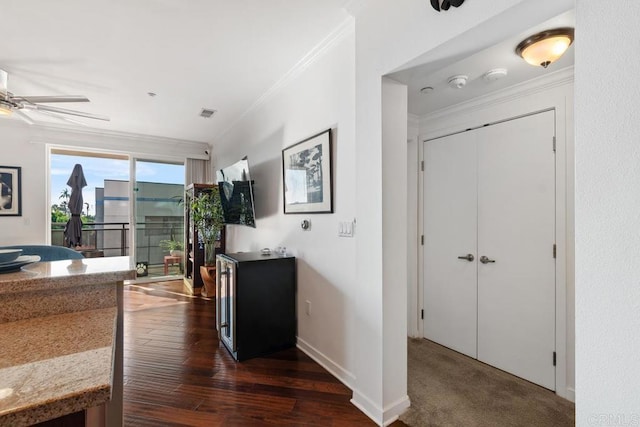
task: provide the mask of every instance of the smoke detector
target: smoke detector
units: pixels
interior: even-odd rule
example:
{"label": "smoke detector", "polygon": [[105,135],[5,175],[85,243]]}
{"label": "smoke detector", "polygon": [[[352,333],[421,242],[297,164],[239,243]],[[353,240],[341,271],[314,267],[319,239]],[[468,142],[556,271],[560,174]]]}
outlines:
{"label": "smoke detector", "polygon": [[468,78],[468,76],[464,75],[455,75],[457,76],[453,76],[448,79],[448,85],[453,88],[457,89],[461,89],[462,88],[466,85]]}
{"label": "smoke detector", "polygon": [[504,77],[507,75],[507,69],[503,68],[498,68],[487,71],[483,76],[483,79],[488,82],[490,82],[495,81]]}

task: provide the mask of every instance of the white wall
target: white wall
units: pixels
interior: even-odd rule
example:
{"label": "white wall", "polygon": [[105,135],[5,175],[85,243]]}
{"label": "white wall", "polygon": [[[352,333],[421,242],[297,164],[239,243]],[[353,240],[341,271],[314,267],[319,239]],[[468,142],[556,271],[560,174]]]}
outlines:
{"label": "white wall", "polygon": [[617,2],[611,7],[604,7],[601,2],[577,0],[576,60],[575,64],[576,169],[576,381],[577,425],[607,426],[640,425],[640,285],[639,281],[640,261],[640,161],[640,85],[635,79],[640,73],[640,63],[636,54],[640,48],[640,1]]}
{"label": "white wall", "polygon": [[[407,253],[408,229],[406,225],[408,201],[408,189],[406,184],[407,130],[408,115],[407,110],[408,100],[407,87],[388,78],[382,78],[382,133],[383,231],[383,298],[383,399],[384,407],[394,408],[398,415],[410,405],[407,393],[407,375],[397,377],[395,365],[407,366],[406,314],[397,307],[406,307],[408,290]],[[398,328],[406,333],[398,334]],[[404,168],[406,173],[398,175]]]}
{"label": "white wall", "polygon": [[46,154],[43,145],[29,143],[29,136],[25,126],[9,127],[0,128],[0,138],[2,146],[0,158],[0,166],[21,166],[22,184],[22,217],[0,217],[0,245],[25,244],[37,244],[45,242],[46,232],[46,224],[47,214],[50,221],[50,214],[46,208],[47,181],[46,172]]}
{"label": "white wall", "polygon": [[[486,2],[467,2],[461,7],[442,13],[435,12],[426,1],[418,0],[404,0],[393,2],[382,0],[371,0],[352,7],[356,18],[356,169],[358,227],[359,231],[356,254],[358,297],[355,308],[359,328],[356,346],[358,394],[354,394],[354,402],[366,410],[380,425],[392,421],[402,404],[403,392],[391,397],[382,391],[388,387],[397,391],[397,384],[384,384],[390,369],[398,381],[404,381],[408,370],[402,356],[383,358],[385,344],[382,337],[391,330],[400,335],[406,336],[406,299],[392,308],[404,314],[401,321],[395,318],[382,319],[381,315],[391,306],[383,308],[384,288],[395,285],[382,280],[383,269],[399,264],[393,251],[388,251],[386,244],[384,259],[382,252],[382,231],[386,224],[383,215],[383,196],[381,114],[382,108],[381,89],[381,76],[414,64],[413,60],[421,61],[420,57],[451,39],[462,34],[454,48],[446,52],[451,55],[478,50],[481,46],[476,43],[491,43],[552,17],[572,7],[574,2],[567,0],[527,0],[523,1],[501,0]],[[399,185],[406,185],[406,168],[397,170]],[[406,252],[407,241],[397,251],[398,256]],[[389,402],[399,402],[399,408]]]}
{"label": "white wall", "polygon": [[[357,296],[355,289],[355,241],[358,237],[359,217],[355,229],[355,238],[338,237],[338,221],[352,221],[355,217],[355,146],[354,123],[355,98],[354,79],[354,42],[353,25],[349,25],[347,32],[292,81],[247,115],[220,139],[214,142],[213,155],[215,169],[228,166],[247,154],[255,193],[256,229],[240,226],[227,226],[227,252],[242,251],[254,251],[266,247],[286,246],[288,252],[297,257],[297,283],[298,343],[301,348],[320,362],[348,385],[353,386],[353,372],[356,362],[354,344],[356,338],[355,321],[352,307]],[[334,214],[283,215],[282,158],[281,150],[328,128],[333,130],[333,166]],[[300,223],[305,218],[311,222],[310,231],[301,230]],[[310,315],[306,315],[304,305],[307,300],[311,302]]]}
{"label": "white wall", "polygon": [[2,144],[0,159],[0,166],[22,166],[22,217],[0,217],[0,245],[25,244],[45,244],[48,240],[47,232],[50,219],[50,209],[47,205],[48,201],[48,151],[47,144],[54,146],[76,147],[139,155],[146,159],[169,160],[183,160],[187,157],[204,158],[204,150],[209,148],[207,144],[146,136],[120,133],[99,132],[88,129],[73,130],[61,127],[46,127],[34,125],[30,126],[18,120],[4,118],[0,120],[0,140]]}

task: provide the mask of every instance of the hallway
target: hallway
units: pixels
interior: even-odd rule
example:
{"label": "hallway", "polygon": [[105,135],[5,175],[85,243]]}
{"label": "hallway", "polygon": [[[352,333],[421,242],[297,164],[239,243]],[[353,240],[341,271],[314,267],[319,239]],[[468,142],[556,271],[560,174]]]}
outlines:
{"label": "hallway", "polygon": [[575,404],[557,396],[553,392],[432,342],[424,339],[408,339],[408,392],[413,406],[400,418],[411,427],[432,426],[451,426],[480,427],[488,426],[557,427],[575,426]]}

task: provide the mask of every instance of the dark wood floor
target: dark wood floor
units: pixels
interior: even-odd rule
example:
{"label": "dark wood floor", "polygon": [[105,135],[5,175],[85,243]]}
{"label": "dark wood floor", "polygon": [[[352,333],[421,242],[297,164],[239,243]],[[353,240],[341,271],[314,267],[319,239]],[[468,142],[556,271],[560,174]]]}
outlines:
{"label": "dark wood floor", "polygon": [[[295,348],[240,363],[235,362],[217,338],[213,301],[183,295],[182,281],[127,286],[125,293],[125,338],[124,405],[126,426],[258,426],[266,425],[291,426],[371,426],[376,425],[350,403],[351,391],[303,353]],[[398,422],[394,426],[405,425]]]}

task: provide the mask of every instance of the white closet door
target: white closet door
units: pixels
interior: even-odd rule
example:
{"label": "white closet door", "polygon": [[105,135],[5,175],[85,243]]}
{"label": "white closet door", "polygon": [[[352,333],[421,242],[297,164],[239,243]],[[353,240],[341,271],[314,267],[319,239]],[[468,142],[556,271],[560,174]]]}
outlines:
{"label": "white closet door", "polygon": [[554,124],[554,112],[550,111],[479,129],[478,166],[478,259],[484,256],[496,262],[478,263],[478,359],[489,364],[550,389],[555,389],[555,368],[552,362],[555,349],[555,260],[553,256],[555,229],[555,156],[553,150]]}
{"label": "white closet door", "polygon": [[[476,252],[477,206],[477,169],[476,140],[474,132],[466,132],[425,143],[424,204],[424,323],[425,337],[469,356],[476,358],[477,322],[477,256]],[[468,254],[474,257],[473,262],[457,258]]]}

